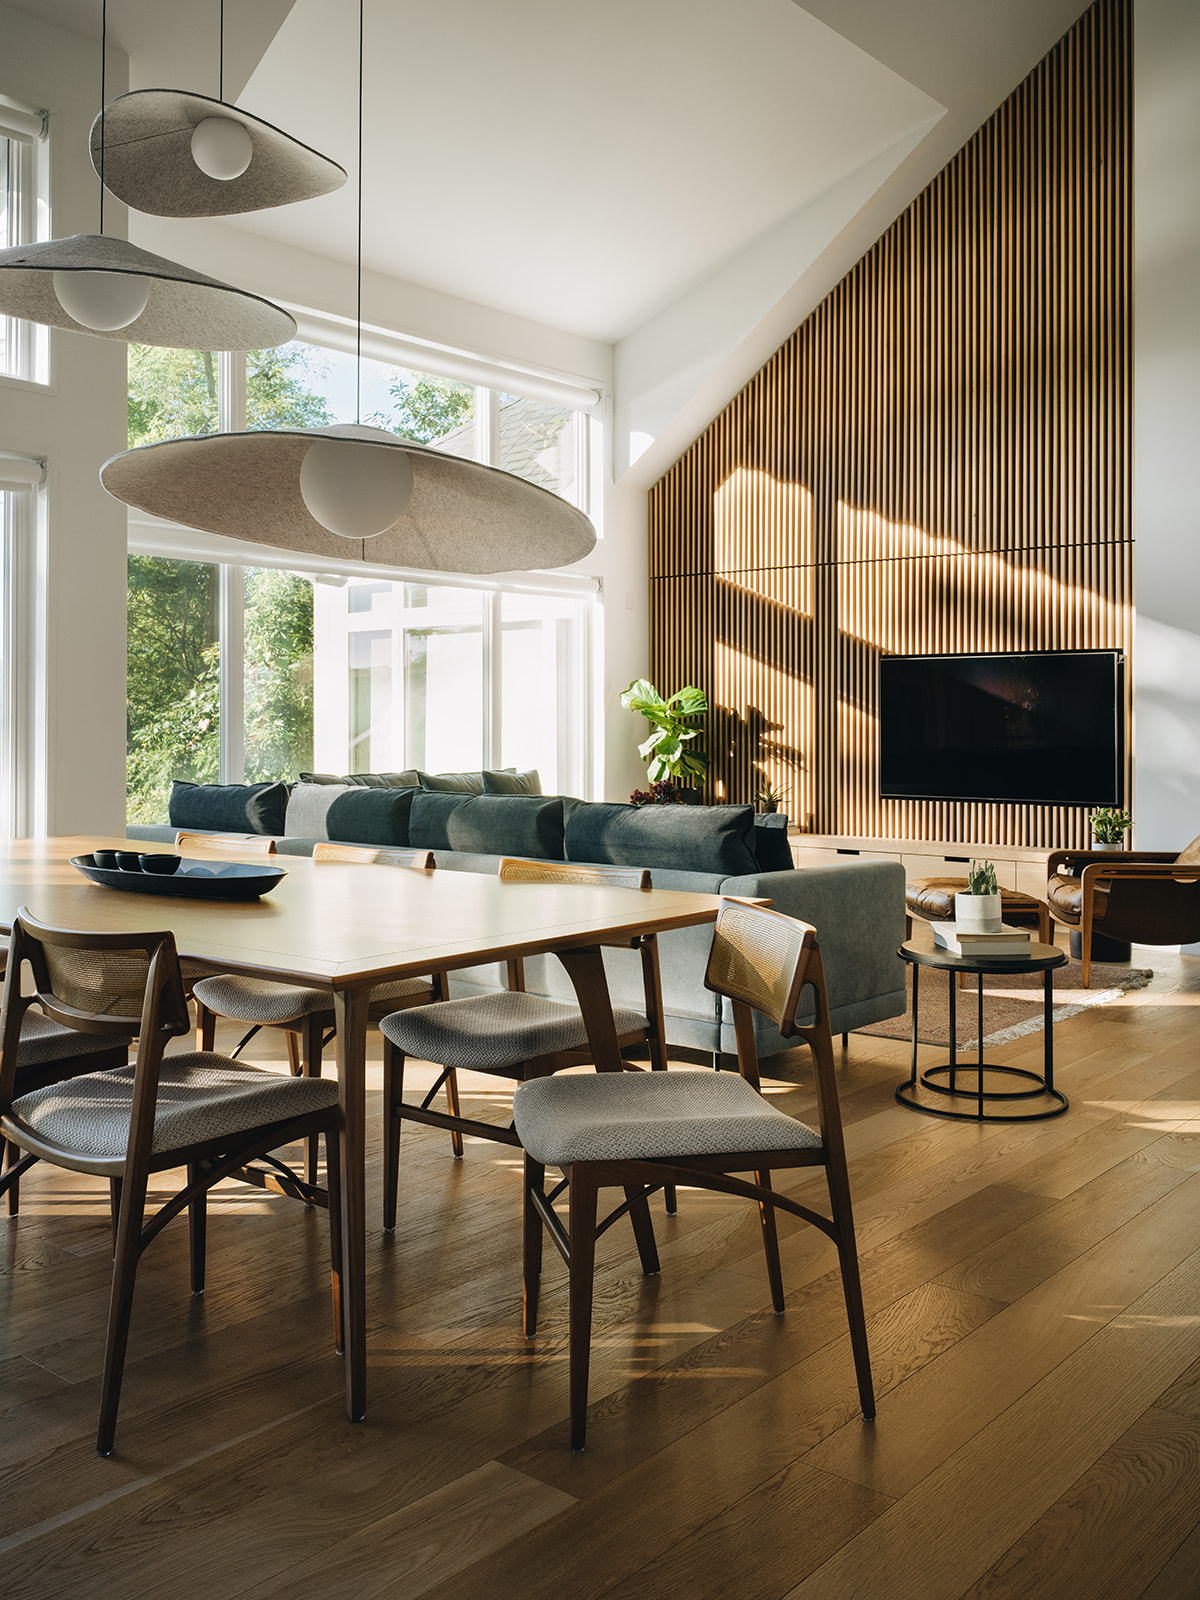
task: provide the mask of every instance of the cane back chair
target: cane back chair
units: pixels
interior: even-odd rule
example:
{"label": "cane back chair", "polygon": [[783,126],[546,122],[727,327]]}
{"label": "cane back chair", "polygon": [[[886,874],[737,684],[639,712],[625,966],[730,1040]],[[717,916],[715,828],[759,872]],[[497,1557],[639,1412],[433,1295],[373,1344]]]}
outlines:
{"label": "cane back chair", "polygon": [[[288,1143],[324,1134],[327,1151],[335,1343],[342,1348],[340,1205],[337,1087],[332,1081],[292,1078],[200,1051],[164,1055],[167,1042],[190,1031],[188,1013],[173,934],[93,934],[46,927],[22,908],[15,921],[0,1018],[0,1135],[26,1153],[0,1177],[1,1193],[36,1160],[109,1179],[117,1209],[116,1245],[96,1447],[102,1456],[112,1452],[137,1269],[142,1252],[173,1217],[188,1210],[192,1293],[204,1290],[207,1190]],[[136,1029],[136,1065],[88,1074],[15,1095],[22,1017],[30,1002],[21,996],[21,969],[28,964],[39,1006],[54,1021],[88,1036],[117,1039]],[[146,1216],[150,1175],[185,1167],[186,1183],[155,1214]]]}
{"label": "cane back chair", "polygon": [[[580,1075],[526,1082],[513,1097],[516,1128],[525,1149],[524,1320],[527,1337],[536,1333],[543,1227],[549,1232],[569,1269],[570,1438],[573,1450],[585,1446],[595,1241],[628,1208],[631,1189],[646,1195],[670,1181],[747,1197],[759,1205],[768,1278],[775,1312],[785,1310],[774,1210],[783,1209],[820,1229],[833,1240],[838,1252],[862,1414],[871,1420],[875,1409],[824,979],[814,928],[770,910],[726,902],[719,914],[704,983],[732,1004],[740,1072]],[[804,1039],[812,1050],[817,1098],[817,1128],[812,1128],[772,1107],[760,1094],[752,1010],[775,1020],[783,1036]],[[773,1170],[816,1166],[825,1170],[831,1213],[828,1217],[771,1188]],[[562,1169],[569,1193],[569,1220],[564,1226],[544,1188],[546,1166]],[[597,1226],[599,1189],[623,1186],[627,1202]],[[814,1021],[805,1027],[795,1022],[799,1001],[806,986],[814,994]],[[753,1172],[753,1182],[734,1175]]]}

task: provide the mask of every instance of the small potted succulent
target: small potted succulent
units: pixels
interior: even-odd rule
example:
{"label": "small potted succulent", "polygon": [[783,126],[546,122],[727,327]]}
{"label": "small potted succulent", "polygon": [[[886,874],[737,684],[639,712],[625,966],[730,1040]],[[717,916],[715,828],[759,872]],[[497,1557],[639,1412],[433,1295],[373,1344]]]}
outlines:
{"label": "small potted succulent", "polygon": [[1128,812],[1118,808],[1104,807],[1092,813],[1090,819],[1093,842],[1092,847],[1094,851],[1119,851],[1125,848],[1125,834],[1132,824],[1132,818]]}
{"label": "small potted succulent", "polygon": [[757,804],[761,812],[765,814],[772,814],[777,813],[781,804],[786,798],[788,790],[777,788],[770,777],[764,777],[759,784],[756,795]]}
{"label": "small potted succulent", "polygon": [[971,860],[969,868],[967,890],[955,893],[955,924],[960,929],[975,932],[995,931],[1001,924],[1001,896],[997,883],[995,868],[993,862]]}

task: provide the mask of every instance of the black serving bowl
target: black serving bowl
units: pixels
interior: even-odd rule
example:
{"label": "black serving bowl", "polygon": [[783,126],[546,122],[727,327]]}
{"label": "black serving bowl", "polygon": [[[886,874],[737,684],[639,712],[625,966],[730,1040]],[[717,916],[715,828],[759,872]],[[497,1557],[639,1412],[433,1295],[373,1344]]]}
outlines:
{"label": "black serving bowl", "polygon": [[113,850],[98,850],[93,853],[92,859],[96,867],[108,870],[118,870],[117,852]]}
{"label": "black serving bowl", "polygon": [[121,870],[129,872],[140,872],[142,868],[140,855],[132,852],[115,851],[116,866]]}
{"label": "black serving bowl", "polygon": [[161,875],[172,875],[178,870],[181,860],[181,856],[162,853],[141,854],[138,858],[142,872]]}

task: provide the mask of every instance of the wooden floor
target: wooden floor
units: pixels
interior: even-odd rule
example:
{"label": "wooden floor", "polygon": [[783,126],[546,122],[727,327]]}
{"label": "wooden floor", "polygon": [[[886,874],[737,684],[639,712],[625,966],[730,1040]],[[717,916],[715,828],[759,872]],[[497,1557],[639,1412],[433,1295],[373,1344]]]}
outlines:
{"label": "wooden floor", "polygon": [[[0,1586],[6,1596],[265,1600],[269,1596],[618,1600],[946,1600],[1045,1596],[1049,1600],[1196,1600],[1200,1587],[1200,959],[1139,952],[1158,973],[1151,987],[1059,1025],[1055,1045],[1070,1113],[1046,1124],[979,1127],[924,1118],[894,1103],[907,1047],[853,1035],[840,1067],[879,1411],[873,1427],[859,1419],[833,1251],[816,1231],[782,1221],[788,1314],[771,1315],[754,1214],[730,1199],[685,1191],[677,1219],[658,1221],[663,1273],[643,1280],[624,1226],[605,1236],[598,1274],[589,1451],[573,1458],[566,1445],[565,1281],[550,1251],[539,1339],[530,1347],[519,1334],[519,1168],[512,1149],[472,1144],[460,1164],[432,1129],[406,1134],[399,1231],[379,1231],[378,1162],[369,1169],[369,1417],[361,1426],[344,1421],[341,1362],[331,1352],[323,1214],[229,1185],[212,1200],[207,1294],[188,1296],[185,1226],[173,1224],[142,1264],[115,1456],[101,1461],[93,1445],[110,1262],[106,1193],[98,1183],[38,1168],[26,1181],[20,1219],[0,1219]],[[802,1053],[767,1090],[801,1117],[811,1105]],[[1037,1034],[996,1052],[1013,1065],[1040,1057]]]}

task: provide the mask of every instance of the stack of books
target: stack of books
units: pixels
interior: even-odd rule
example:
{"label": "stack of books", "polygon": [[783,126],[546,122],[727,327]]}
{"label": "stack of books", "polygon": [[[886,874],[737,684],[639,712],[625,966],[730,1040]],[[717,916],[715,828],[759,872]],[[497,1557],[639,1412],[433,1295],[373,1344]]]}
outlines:
{"label": "stack of books", "polygon": [[935,944],[951,953],[959,955],[1019,955],[1028,953],[1031,942],[1029,930],[1002,923],[996,928],[985,932],[959,929],[953,921],[931,923]]}

